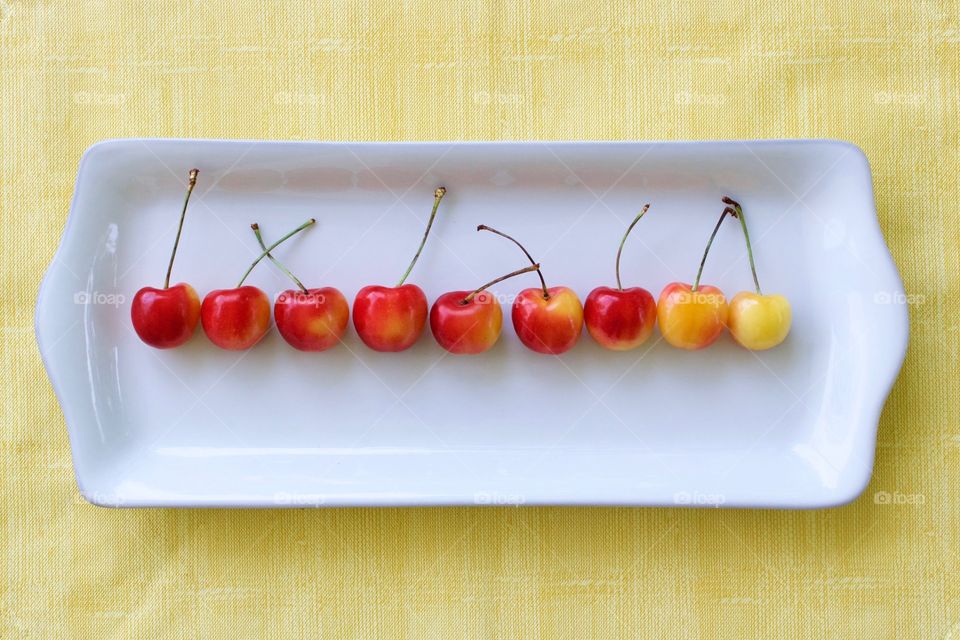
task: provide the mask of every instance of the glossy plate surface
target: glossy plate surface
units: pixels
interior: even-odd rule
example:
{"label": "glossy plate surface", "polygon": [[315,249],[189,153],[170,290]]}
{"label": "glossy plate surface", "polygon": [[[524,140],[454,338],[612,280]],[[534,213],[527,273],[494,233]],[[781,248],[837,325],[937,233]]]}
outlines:
{"label": "glossy plate surface", "polygon": [[[93,146],[84,156],[61,245],[41,287],[35,322],[40,349],[65,415],[79,488],[92,503],[122,506],[265,506],[489,504],[609,504],[778,507],[808,508],[841,504],[856,497],[870,479],[879,414],[904,357],[908,330],[906,296],[878,226],[868,163],[857,147],[834,141],[667,143],[457,143],[362,144],[118,139]],[[613,258],[623,229],[646,201],[653,206],[625,246],[622,268],[624,286],[644,285],[656,296],[670,280],[691,281],[725,193],[740,200],[747,211],[762,286],[791,299],[795,323],[786,343],[757,355],[737,347],[728,334],[706,351],[687,353],[668,347],[657,332],[637,352],[604,351],[587,335],[562,358],[534,354],[521,347],[509,323],[509,296],[537,281],[532,274],[496,286],[505,303],[505,331],[495,349],[481,356],[447,356],[428,334],[404,354],[379,354],[366,349],[350,327],[344,344],[323,354],[296,353],[272,329],[263,343],[245,354],[220,351],[199,332],[184,348],[159,352],[141,344],[131,329],[129,304],[137,288],[162,285],[188,169],[201,169],[172,280],[190,282],[200,293],[234,285],[258,250],[248,224],[258,220],[269,242],[311,216],[319,223],[276,252],[309,287],[336,286],[350,299],[365,284],[394,285],[416,248],[438,184],[449,188],[427,247],[411,278],[432,300],[447,290],[468,289],[525,264],[515,246],[474,228],[482,222],[520,237],[543,267],[548,284],[572,286],[583,300],[594,286],[614,284]],[[703,279],[731,295],[752,285],[739,225],[726,224],[714,245]],[[290,285],[279,271],[265,262],[249,280],[273,296]]]}

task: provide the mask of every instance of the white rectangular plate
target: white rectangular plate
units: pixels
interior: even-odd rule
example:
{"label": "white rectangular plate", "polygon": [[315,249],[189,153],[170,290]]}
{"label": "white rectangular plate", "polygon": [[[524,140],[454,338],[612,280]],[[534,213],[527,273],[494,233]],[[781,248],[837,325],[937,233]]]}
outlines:
{"label": "white rectangular plate", "polygon": [[[878,227],[868,162],[853,145],[832,141],[774,141],[679,143],[311,143],[139,139],[102,142],[88,149],[81,163],[67,229],[38,296],[36,328],[40,349],[66,418],[79,488],[92,503],[122,506],[264,506],[505,504],[687,505],[809,508],[843,504],[860,494],[871,476],[878,416],[905,354],[908,326],[903,287]],[[622,268],[625,285],[643,285],[656,296],[667,282],[693,280],[704,244],[728,194],[745,204],[763,286],[788,297],[795,313],[792,333],[782,346],[759,354],[740,349],[727,334],[707,351],[682,352],[654,337],[634,353],[606,352],[585,333],[576,348],[560,357],[533,354],[520,345],[506,316],[502,339],[482,356],[447,356],[428,333],[407,353],[383,354],[367,350],[350,327],[345,344],[322,354],[297,353],[273,331],[249,353],[221,352],[199,332],[185,347],[161,352],[140,344],[130,325],[129,302],[140,287],[161,285],[176,228],[187,170],[201,169],[174,272],[174,281],[190,281],[200,294],[234,285],[258,250],[248,224],[257,220],[271,239],[313,216],[319,223],[277,251],[308,286],[338,286],[349,301],[364,284],[394,284],[416,248],[438,184],[449,190],[422,258],[410,278],[433,300],[444,291],[470,288],[524,264],[515,246],[474,229],[480,222],[503,229],[525,242],[551,285],[570,285],[583,299],[594,286],[614,284],[613,258],[624,227],[645,202],[653,205],[626,245]],[[752,289],[739,225],[726,224],[714,245],[703,279],[728,293]],[[290,286],[266,261],[249,280],[272,295]],[[505,298],[536,281],[529,274],[494,288]]]}

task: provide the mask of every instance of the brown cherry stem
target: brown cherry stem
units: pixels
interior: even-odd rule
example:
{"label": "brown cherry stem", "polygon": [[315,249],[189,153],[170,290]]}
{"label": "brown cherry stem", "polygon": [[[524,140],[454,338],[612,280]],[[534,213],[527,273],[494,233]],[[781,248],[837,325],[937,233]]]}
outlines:
{"label": "brown cherry stem", "polygon": [[734,217],[739,218],[744,236],[746,244],[749,261],[757,295],[762,295],[761,289],[759,283],[753,255],[751,243],[741,205],[736,201],[729,197],[725,196],[722,200],[725,204],[733,206],[735,210]]}
{"label": "brown cherry stem", "polygon": [[481,286],[463,298],[460,303],[462,305],[466,305],[470,303],[476,295],[488,288],[496,284],[512,277],[538,270],[540,265],[535,263],[534,265],[523,268],[497,278]]}
{"label": "brown cherry stem", "polygon": [[[267,252],[267,258],[271,260],[275,266],[279,268],[283,272],[298,286],[303,293],[308,293],[308,291],[299,279],[272,255],[271,253]],[[262,250],[267,251],[258,223],[252,223],[251,227]]]}
{"label": "brown cherry stem", "polygon": [[631,231],[648,210],[651,204],[646,204],[628,227],[620,243],[616,257],[616,264],[615,268],[617,284],[619,292],[623,290],[621,282],[620,271],[620,261],[623,248],[626,240]]}
{"label": "brown cherry stem", "polygon": [[477,231],[488,231],[505,238],[517,245],[526,256],[532,265],[538,266],[536,270],[540,279],[544,297],[544,299],[549,299],[549,292],[543,275],[537,262],[532,257],[522,244],[512,237],[504,233],[486,225],[481,224],[477,227]]}
{"label": "brown cherry stem", "polygon": [[288,233],[268,247],[255,259],[244,274],[237,286],[237,288],[241,287],[246,279],[258,263],[264,258],[268,256],[271,251],[294,235],[317,222],[312,218]]}
{"label": "brown cherry stem", "polygon": [[189,171],[187,189],[176,236],[164,282],[164,289],[169,288],[169,284],[175,257],[178,249],[188,204],[193,190],[196,184],[198,174],[199,170],[195,168]]}
{"label": "brown cherry stem", "polygon": [[721,214],[706,246],[697,274],[696,279],[691,290],[697,292],[708,253],[722,223],[727,215],[736,215],[736,213],[731,207],[726,207]]}
{"label": "brown cherry stem", "polygon": [[437,214],[439,205],[446,192],[446,188],[441,186],[436,189],[434,193],[434,204],[425,230],[420,244],[414,256],[405,272],[396,286],[398,287],[402,286],[414,267],[420,256]]}

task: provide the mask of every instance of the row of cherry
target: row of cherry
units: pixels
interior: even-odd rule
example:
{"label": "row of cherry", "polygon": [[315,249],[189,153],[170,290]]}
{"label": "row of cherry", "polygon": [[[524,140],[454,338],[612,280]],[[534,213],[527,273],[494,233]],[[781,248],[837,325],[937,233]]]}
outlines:
{"label": "row of cherry", "polygon": [[[619,261],[627,237],[651,205],[645,205],[621,238],[616,258],[616,287],[599,287],[590,292],[583,306],[575,292],[566,286],[547,287],[540,266],[520,243],[505,233],[481,224],[478,228],[516,243],[531,264],[469,291],[452,291],[439,296],[428,313],[433,337],[447,351],[457,354],[476,354],[489,350],[497,342],[503,325],[500,303],[486,289],[508,278],[536,271],[541,286],[522,290],[512,303],[512,323],[521,342],[535,353],[562,354],[575,346],[585,323],[591,336],[604,347],[619,351],[635,349],[648,339],[658,321],[664,340],[676,347],[695,351],[713,344],[727,327],[737,342],[750,350],[769,349],[783,342],[791,326],[791,308],[785,296],[761,294],[748,232],[741,204],[723,197],[724,208],[710,236],[694,284],[674,282],[664,287],[657,302],[646,288],[622,288]],[[257,264],[267,257],[297,285],[279,294],[272,310],[279,333],[292,347],[304,351],[324,351],[338,344],[346,331],[351,309],[342,293],[334,287],[308,288],[270,253],[286,240],[314,224],[312,218],[267,247],[257,224],[250,225],[262,250],[235,288],[210,291],[201,303],[194,289],[186,282],[170,286],[170,277],[188,205],[199,171],[194,169],[189,172],[187,192],[163,288],[146,287],[136,292],[131,309],[133,326],[143,342],[158,349],[182,346],[194,333],[199,321],[212,343],[227,350],[245,350],[257,344],[269,330],[271,314],[269,298],[260,288],[242,284]],[[422,334],[428,315],[427,298],[418,286],[405,283],[422,252],[446,190],[442,187],[435,189],[433,207],[421,243],[396,287],[366,286],[359,291],[353,303],[353,323],[360,338],[372,350],[395,353],[410,348]],[[729,216],[740,220],[756,291],[737,293],[729,303],[718,288],[700,283],[706,257],[722,223]]]}

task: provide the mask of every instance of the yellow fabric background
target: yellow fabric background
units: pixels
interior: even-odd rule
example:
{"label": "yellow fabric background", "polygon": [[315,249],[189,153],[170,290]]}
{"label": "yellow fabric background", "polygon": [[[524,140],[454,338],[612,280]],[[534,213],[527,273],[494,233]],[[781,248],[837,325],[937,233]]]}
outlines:
{"label": "yellow fabric background", "polygon": [[[2,428],[0,434],[0,488],[2,563],[0,636],[7,638],[163,637],[256,638],[283,631],[319,637],[620,637],[709,638],[787,637],[960,638],[958,272],[960,7],[955,1],[727,2],[600,3],[462,2],[289,3],[225,0],[174,2],[0,0],[0,233],[2,237]],[[818,512],[633,509],[498,508],[247,511],[104,510],[87,505],[77,494],[63,419],[34,346],[32,319],[36,289],[62,231],[80,155],[95,140],[126,135],[340,140],[841,138],[860,145],[871,160],[881,223],[914,303],[909,357],[881,420],[875,477],[863,497],[848,507]],[[878,490],[923,496],[923,505],[875,505]]]}

